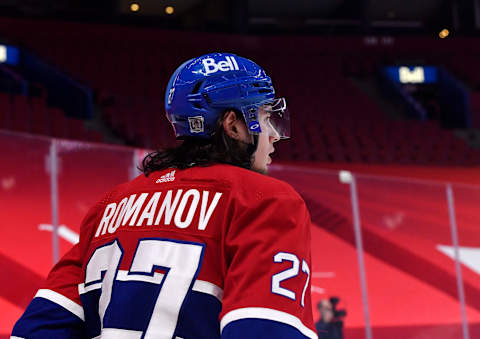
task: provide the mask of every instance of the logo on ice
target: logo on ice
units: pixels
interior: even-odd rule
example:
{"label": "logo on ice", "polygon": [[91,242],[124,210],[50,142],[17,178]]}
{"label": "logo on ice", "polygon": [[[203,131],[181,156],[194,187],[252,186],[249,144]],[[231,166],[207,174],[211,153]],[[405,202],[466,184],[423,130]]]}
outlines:
{"label": "logo on ice", "polygon": [[211,58],[207,58],[202,60],[206,75],[220,71],[224,72],[234,70],[239,70],[239,67],[236,60],[233,56],[226,56],[226,60],[218,61],[218,63],[215,62],[215,59]]}

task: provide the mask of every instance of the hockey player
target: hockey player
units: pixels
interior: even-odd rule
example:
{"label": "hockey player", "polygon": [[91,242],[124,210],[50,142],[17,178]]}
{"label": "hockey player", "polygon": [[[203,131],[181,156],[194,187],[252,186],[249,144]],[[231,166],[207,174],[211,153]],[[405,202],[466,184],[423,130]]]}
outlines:
{"label": "hockey player", "polygon": [[287,183],[265,176],[276,141],[289,136],[289,122],[284,99],[276,99],[271,80],[256,63],[233,54],[212,53],[187,61],[174,72],[167,87],[165,101],[167,116],[182,144],[176,148],[152,153],[143,160],[143,174],[131,181],[116,187],[93,207],[82,222],[80,240],[60,261],[49,274],[45,287],[40,289],[13,330],[12,336],[24,338],[161,338],[194,339],[205,338],[316,338],[312,316],[310,289],[310,219],[303,200]]}

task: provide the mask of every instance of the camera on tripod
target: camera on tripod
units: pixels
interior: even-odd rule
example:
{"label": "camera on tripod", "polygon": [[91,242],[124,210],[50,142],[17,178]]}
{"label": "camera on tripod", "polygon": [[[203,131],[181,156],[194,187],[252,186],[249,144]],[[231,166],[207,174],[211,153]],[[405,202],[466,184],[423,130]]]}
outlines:
{"label": "camera on tripod", "polygon": [[319,339],[343,339],[343,330],[344,322],[343,320],[347,313],[345,309],[336,309],[341,298],[333,296],[328,299],[324,299],[319,302],[317,306],[320,313],[321,317],[317,323],[315,324],[317,331]]}
{"label": "camera on tripod", "polygon": [[337,309],[337,306],[340,300],[340,298],[335,296],[329,298],[332,308],[334,318],[333,322],[334,321],[342,320],[347,314],[347,311],[344,309]]}

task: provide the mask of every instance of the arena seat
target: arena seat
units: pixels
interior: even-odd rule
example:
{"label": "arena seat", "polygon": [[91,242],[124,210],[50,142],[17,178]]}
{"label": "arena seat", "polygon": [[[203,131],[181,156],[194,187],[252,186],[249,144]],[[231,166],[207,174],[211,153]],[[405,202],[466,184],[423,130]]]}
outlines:
{"label": "arena seat", "polygon": [[31,116],[30,107],[26,96],[20,95],[14,95],[12,99],[13,100],[12,105],[12,129],[16,131],[25,132],[30,132],[30,126],[31,128],[30,119]]}
{"label": "arena seat", "polygon": [[[254,47],[259,44],[270,45],[280,42],[276,37],[247,38],[233,45],[227,36],[220,35],[214,40],[207,34],[187,35],[181,32],[170,32],[122,27],[119,35],[114,27],[83,24],[65,25],[65,29],[58,30],[58,23],[45,23],[42,30],[30,30],[38,23],[1,19],[0,33],[5,33],[6,26],[17,28],[8,32],[10,36],[65,72],[95,90],[97,99],[102,108],[104,122],[128,144],[143,147],[168,147],[175,143],[163,111],[163,92],[169,76],[182,61],[206,52],[217,46],[254,59],[272,75],[279,96],[286,96],[292,115],[292,140],[289,146],[280,143],[277,147],[277,158],[284,160],[304,160],[385,163],[455,165],[471,163],[478,153],[449,132],[445,132],[435,122],[403,121],[390,121],[376,103],[355,86],[348,77],[372,75],[382,63],[409,58],[414,53],[423,57],[425,61],[443,65],[466,76],[473,86],[480,77],[472,68],[478,55],[474,53],[462,63],[456,62],[447,46],[439,45],[434,50],[419,40],[397,39],[395,48],[375,49],[358,43],[356,38],[338,39],[338,42],[316,38],[287,42],[289,47],[274,55]],[[92,134],[81,129],[78,123],[68,122],[57,111],[48,109],[43,112],[40,103],[32,103],[30,109],[19,99],[26,111],[17,116],[14,125],[19,130],[29,130],[28,120],[31,112],[32,132],[47,133],[59,137],[69,137],[69,130],[77,138],[89,138]],[[0,107],[6,107],[0,118],[2,126],[10,125],[8,103],[0,96]],[[39,123],[44,115],[55,115],[48,128]],[[480,99],[472,95],[473,112],[480,111]],[[164,46],[175,44],[176,54],[167,52]],[[308,70],[300,69],[300,64],[293,64],[291,60],[298,60]],[[198,40],[205,41],[205,46],[197,44]]]}
{"label": "arena seat", "polygon": [[6,93],[0,93],[0,128],[3,129],[9,129],[10,127],[10,114],[11,107],[10,98],[8,94]]}

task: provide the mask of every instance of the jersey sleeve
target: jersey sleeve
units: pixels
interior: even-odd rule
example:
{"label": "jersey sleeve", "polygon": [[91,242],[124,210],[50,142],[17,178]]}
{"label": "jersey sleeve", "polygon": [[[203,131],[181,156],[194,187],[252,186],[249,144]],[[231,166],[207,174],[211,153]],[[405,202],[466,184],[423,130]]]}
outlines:
{"label": "jersey sleeve", "polygon": [[12,332],[12,336],[22,338],[84,338],[84,333],[83,325],[84,319],[84,314],[78,294],[78,278],[81,272],[81,265],[79,265],[79,252],[80,248],[77,243],[55,266],[50,273],[44,286],[38,291],[22,316],[15,325]]}
{"label": "jersey sleeve", "polygon": [[286,191],[259,198],[257,197],[251,206],[245,203],[235,207],[236,211],[225,239],[225,253],[226,269],[224,287],[223,307],[220,316],[222,339],[248,338],[318,338],[314,330],[310,290],[311,263],[310,246],[310,217],[304,202],[296,192],[291,189]]}
{"label": "jersey sleeve", "polygon": [[102,204],[98,203],[88,212],[81,225],[80,242],[72,247],[51,270],[44,285],[38,291],[20,319],[16,323],[12,331],[12,337],[23,338],[85,338],[84,311],[79,297],[78,287],[82,277],[82,271],[83,255],[87,241],[85,239],[97,217]]}

